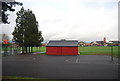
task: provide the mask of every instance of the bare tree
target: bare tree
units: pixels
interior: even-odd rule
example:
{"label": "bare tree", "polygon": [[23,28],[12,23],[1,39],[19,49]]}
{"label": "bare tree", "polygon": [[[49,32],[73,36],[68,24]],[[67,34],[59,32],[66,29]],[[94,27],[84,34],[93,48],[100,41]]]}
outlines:
{"label": "bare tree", "polygon": [[4,40],[8,40],[9,42],[9,36],[6,34],[2,34],[2,42]]}

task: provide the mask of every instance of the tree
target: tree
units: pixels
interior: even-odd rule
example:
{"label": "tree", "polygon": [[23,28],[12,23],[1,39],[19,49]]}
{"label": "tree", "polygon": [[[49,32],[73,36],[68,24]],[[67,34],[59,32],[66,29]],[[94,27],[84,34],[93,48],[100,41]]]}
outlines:
{"label": "tree", "polygon": [[36,18],[34,14],[31,10],[27,9],[29,10],[25,10],[22,6],[21,10],[16,13],[17,15],[16,22],[16,26],[12,34],[13,34],[13,39],[15,42],[17,44],[23,48],[24,50],[24,46],[26,48],[25,52],[27,53],[27,47],[29,47],[29,53],[30,51],[30,47],[39,46],[43,40],[42,33],[41,31],[38,31],[38,21],[37,23]]}
{"label": "tree", "polygon": [[22,20],[24,20],[24,16],[23,18],[24,15],[23,15],[25,11],[24,8],[21,8],[21,10],[15,14],[17,14],[16,22],[16,26],[12,34],[13,34],[13,41],[17,44],[22,47],[22,52],[24,52],[23,47],[24,47],[23,42],[24,42],[23,37],[23,32],[24,34],[23,30],[24,28],[23,24],[24,24]]}
{"label": "tree", "polygon": [[2,42],[4,40],[8,40],[9,42],[9,36],[6,34],[2,34]]}
{"label": "tree", "polygon": [[1,9],[2,13],[2,21],[4,24],[8,24],[11,23],[7,21],[8,19],[9,14],[5,13],[8,11],[10,11],[14,12],[16,10],[12,8],[13,6],[18,5],[22,6],[23,4],[22,3],[13,1],[14,2],[1,2],[0,0],[0,2],[2,6],[2,11]]}

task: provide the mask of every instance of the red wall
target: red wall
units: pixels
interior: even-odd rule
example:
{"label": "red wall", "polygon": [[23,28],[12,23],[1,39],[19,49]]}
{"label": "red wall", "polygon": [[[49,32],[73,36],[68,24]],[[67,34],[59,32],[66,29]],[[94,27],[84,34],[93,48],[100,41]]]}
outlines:
{"label": "red wall", "polygon": [[78,47],[46,47],[46,54],[49,55],[78,55]]}

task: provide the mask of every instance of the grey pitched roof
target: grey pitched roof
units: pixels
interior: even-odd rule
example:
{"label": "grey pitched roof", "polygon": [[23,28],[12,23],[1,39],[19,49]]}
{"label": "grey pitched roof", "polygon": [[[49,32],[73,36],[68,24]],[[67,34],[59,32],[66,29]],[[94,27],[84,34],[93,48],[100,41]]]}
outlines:
{"label": "grey pitched roof", "polygon": [[103,41],[95,41],[98,43],[103,43]]}
{"label": "grey pitched roof", "polygon": [[50,40],[48,44],[46,45],[49,46],[78,46],[78,41],[76,40]]}

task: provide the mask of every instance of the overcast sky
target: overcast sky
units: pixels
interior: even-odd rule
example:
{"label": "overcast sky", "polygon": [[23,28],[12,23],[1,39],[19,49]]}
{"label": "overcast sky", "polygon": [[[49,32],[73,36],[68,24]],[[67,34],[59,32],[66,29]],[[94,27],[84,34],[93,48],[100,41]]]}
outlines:
{"label": "overcast sky", "polygon": [[[28,9],[32,10],[36,17],[39,24],[39,30],[42,31],[43,36],[45,40],[46,41],[60,39],[76,39],[80,41],[94,41],[103,40],[104,37],[106,37],[107,41],[112,40],[117,40],[118,38],[118,1],[120,0],[15,0],[21,2],[22,2],[25,9]],[[12,39],[12,35],[9,34],[11,34],[14,28],[15,24],[15,19],[16,17],[15,12],[9,12],[11,13],[9,19],[9,20],[11,23],[12,24],[4,25],[6,24],[1,24],[0,26],[2,26],[2,33],[6,33],[10,35],[10,36]],[[16,9],[16,13],[20,8],[22,7],[17,7]]]}

